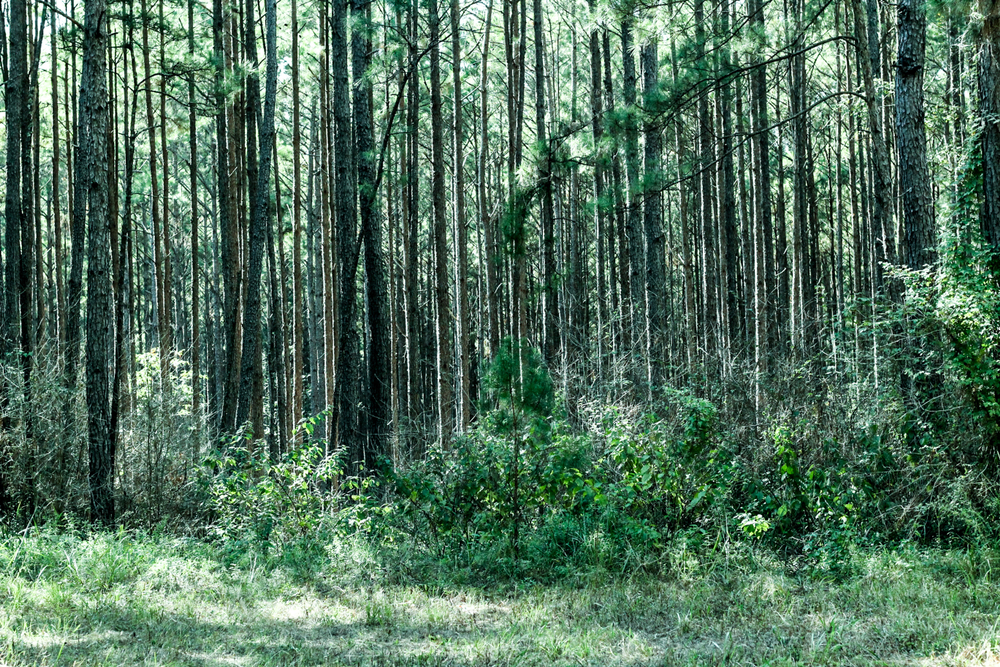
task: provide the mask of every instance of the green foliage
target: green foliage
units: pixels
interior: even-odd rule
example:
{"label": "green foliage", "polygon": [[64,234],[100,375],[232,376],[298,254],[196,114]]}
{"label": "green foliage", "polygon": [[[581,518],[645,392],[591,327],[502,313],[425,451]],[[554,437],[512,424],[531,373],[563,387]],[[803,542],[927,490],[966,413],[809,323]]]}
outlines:
{"label": "green foliage", "polygon": [[336,499],[332,489],[334,479],[342,472],[335,457],[325,455],[320,446],[308,445],[293,450],[281,461],[272,464],[265,449],[255,448],[248,434],[239,434],[219,453],[206,458],[204,480],[215,516],[214,531],[228,552],[237,558],[251,551],[256,551],[293,561],[306,561],[322,552],[324,543],[333,535],[331,518]]}
{"label": "green foliage", "polygon": [[[946,230],[939,291],[937,295],[935,317],[942,327],[950,344],[948,359],[968,399],[975,418],[987,431],[993,450],[985,453],[996,466],[1000,439],[1000,288],[990,270],[990,252],[982,237],[979,221],[979,207],[982,200],[982,163],[981,144],[977,137],[971,141],[967,160],[961,171],[956,190],[950,225]],[[920,296],[926,299],[930,296],[926,290]]]}
{"label": "green foliage", "polygon": [[[586,566],[615,570],[655,564],[657,547],[676,529],[710,523],[732,477],[727,456],[717,448],[717,411],[712,403],[683,392],[669,393],[668,418],[649,414],[633,421],[621,411],[608,408],[591,433],[580,433],[551,415],[555,407],[552,385],[536,351],[507,340],[488,371],[483,416],[477,428],[457,440],[449,450],[433,449],[425,460],[398,475],[399,519],[406,522],[406,533],[418,536],[435,555],[452,558],[486,571],[530,571],[545,578]],[[511,540],[516,527],[522,544]]]}
{"label": "green foliage", "polygon": [[673,417],[664,419],[651,412],[634,421],[622,420],[615,410],[606,414],[603,423],[606,433],[607,449],[602,467],[613,472],[616,483],[608,492],[614,503],[630,514],[642,517],[658,530],[683,527],[703,519],[731,481],[728,453],[717,447],[717,418],[715,405],[685,392],[673,391],[668,393],[663,408]]}

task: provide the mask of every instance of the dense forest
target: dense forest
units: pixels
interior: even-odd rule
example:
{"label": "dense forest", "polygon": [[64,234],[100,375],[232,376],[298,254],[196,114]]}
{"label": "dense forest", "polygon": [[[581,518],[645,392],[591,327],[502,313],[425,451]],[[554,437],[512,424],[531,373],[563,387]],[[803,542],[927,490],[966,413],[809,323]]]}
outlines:
{"label": "dense forest", "polygon": [[517,564],[546,544],[566,555],[596,539],[652,549],[675,530],[735,531],[798,552],[883,540],[972,540],[993,534],[1000,498],[994,479],[1000,463],[1000,7],[995,0],[681,0],[663,3],[545,0],[308,1],[8,0],[3,11],[4,155],[0,513],[11,526],[69,517],[106,526],[214,525],[252,541],[287,541],[346,511],[352,526],[396,525],[435,544],[496,544]]}
{"label": "dense forest", "polygon": [[1000,664],[1000,45],[1000,0],[530,0],[47,0],[0,0],[2,215],[0,222],[0,665],[153,665],[546,666]]}

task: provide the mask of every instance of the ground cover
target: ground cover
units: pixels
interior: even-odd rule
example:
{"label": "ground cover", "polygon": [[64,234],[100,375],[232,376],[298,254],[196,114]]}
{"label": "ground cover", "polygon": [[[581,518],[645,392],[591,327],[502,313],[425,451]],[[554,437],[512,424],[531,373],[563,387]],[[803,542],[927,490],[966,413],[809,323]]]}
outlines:
{"label": "ground cover", "polygon": [[251,555],[231,564],[208,543],[165,536],[98,535],[85,539],[65,533],[43,532],[32,537],[14,536],[0,540],[0,664],[15,667],[34,665],[386,665],[636,665],[1000,665],[1000,555],[988,550],[962,551],[907,549],[854,554],[850,575],[836,582],[791,569],[788,561],[747,549],[705,556],[676,550],[659,575],[641,574],[625,577],[590,571],[557,583],[508,582],[469,584],[447,576],[420,580],[360,543],[349,541],[329,547],[320,567],[306,575]]}

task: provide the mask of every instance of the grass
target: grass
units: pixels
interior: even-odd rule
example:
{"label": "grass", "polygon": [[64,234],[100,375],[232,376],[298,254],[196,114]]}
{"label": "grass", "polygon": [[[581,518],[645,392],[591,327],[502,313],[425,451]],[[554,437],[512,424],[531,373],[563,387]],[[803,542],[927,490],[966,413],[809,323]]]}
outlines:
{"label": "grass", "polygon": [[702,558],[690,553],[672,554],[669,575],[622,578],[594,572],[557,585],[468,586],[444,581],[417,582],[359,543],[347,542],[329,547],[320,570],[307,577],[250,556],[230,566],[210,544],[171,537],[100,534],[85,540],[67,533],[40,531],[33,536],[0,538],[0,665],[351,665],[392,666],[445,665],[974,665],[1000,664],[1000,555],[990,551],[901,550],[854,555],[851,577],[837,583],[789,574],[779,562],[744,548],[735,555]]}

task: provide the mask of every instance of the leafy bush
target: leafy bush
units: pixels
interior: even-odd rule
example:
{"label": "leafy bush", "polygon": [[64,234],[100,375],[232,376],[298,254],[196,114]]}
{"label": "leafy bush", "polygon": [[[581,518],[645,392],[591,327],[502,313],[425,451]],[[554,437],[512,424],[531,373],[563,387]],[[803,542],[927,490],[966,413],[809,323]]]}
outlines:
{"label": "leafy bush", "polygon": [[272,463],[266,450],[255,446],[249,436],[242,434],[234,439],[218,453],[207,458],[205,480],[215,517],[214,532],[229,552],[237,557],[252,549],[281,558],[305,560],[322,552],[324,543],[330,536],[331,519],[335,504],[334,479],[342,473],[335,456],[326,456],[319,445],[305,445],[291,451],[280,462]]}

